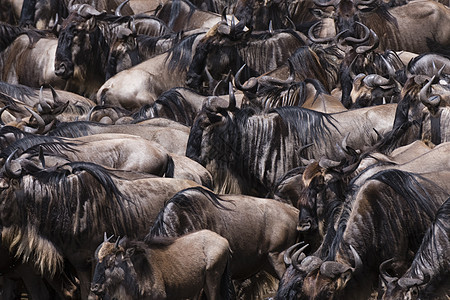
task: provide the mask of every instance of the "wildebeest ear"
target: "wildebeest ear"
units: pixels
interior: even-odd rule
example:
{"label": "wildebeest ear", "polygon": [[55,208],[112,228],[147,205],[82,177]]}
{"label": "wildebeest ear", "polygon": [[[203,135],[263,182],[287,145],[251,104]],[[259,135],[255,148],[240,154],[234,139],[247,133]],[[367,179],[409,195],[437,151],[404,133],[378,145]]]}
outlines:
{"label": "wildebeest ear", "polygon": [[86,22],[87,26],[87,30],[90,31],[94,29],[95,29],[96,25],[96,18],[93,16]]}
{"label": "wildebeest ear", "polygon": [[3,178],[0,178],[0,189],[7,189],[9,186],[9,184],[7,180]]}
{"label": "wildebeest ear", "polygon": [[350,279],[351,279],[352,275],[352,270],[350,269],[344,272],[340,275],[340,281],[338,285],[338,289],[340,289],[344,288]]}
{"label": "wildebeest ear", "polygon": [[131,248],[127,248],[126,251],[126,256],[129,257],[133,256],[135,252],[135,248],[133,247]]}
{"label": "wildebeest ear", "polygon": [[219,122],[222,120],[222,116],[220,116],[220,115],[207,112],[206,113],[206,114],[208,118],[212,125],[213,124]]}

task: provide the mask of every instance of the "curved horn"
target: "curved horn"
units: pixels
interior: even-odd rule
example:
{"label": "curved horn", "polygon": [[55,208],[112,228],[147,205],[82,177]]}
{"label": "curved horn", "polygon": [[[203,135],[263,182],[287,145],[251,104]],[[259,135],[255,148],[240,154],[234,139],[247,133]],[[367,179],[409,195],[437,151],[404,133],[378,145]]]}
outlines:
{"label": "curved horn", "polygon": [[292,256],[292,265],[295,269],[300,270],[300,265],[302,261],[306,256],[303,252],[309,245],[308,243],[301,248],[295,252]]}
{"label": "curved horn", "polygon": [[39,100],[38,111],[41,113],[49,113],[51,110],[51,106],[45,100],[43,96],[43,86],[41,86],[39,94]]}
{"label": "curved horn", "polygon": [[291,60],[288,59],[289,71],[289,77],[285,80],[284,80],[270,76],[261,76],[259,80],[259,82],[263,83],[272,84],[287,85],[292,83],[293,81],[294,83],[295,75],[295,71],[292,63]]}
{"label": "curved horn", "polygon": [[434,75],[421,89],[419,93],[419,100],[422,102],[426,102],[428,98],[428,91],[431,86],[432,83],[435,79],[436,75]]}
{"label": "curved horn", "polygon": [[337,2],[337,0],[330,0],[325,2],[321,2],[318,0],[313,0],[314,4],[319,7],[322,7],[335,6]]}
{"label": "curved horn", "polygon": [[370,34],[373,36],[374,40],[373,44],[372,45],[364,46],[358,46],[355,51],[359,54],[363,54],[371,51],[375,49],[379,46],[379,42],[380,42],[378,37],[374,31],[370,29]]}
{"label": "curved horn", "polygon": [[91,121],[91,119],[93,111],[97,109],[96,107],[98,106],[93,106],[89,111],[87,116],[86,117],[86,121]]}
{"label": "curved horn", "polygon": [[375,87],[387,85],[391,83],[391,80],[380,75],[376,74],[372,74],[365,76],[365,78],[363,80],[364,84],[370,87]]}
{"label": "curved horn", "polygon": [[355,6],[361,5],[365,5],[366,6],[370,5],[375,2],[377,1],[375,0],[355,0]]}
{"label": "curved horn", "polygon": [[78,9],[77,14],[85,18],[88,18],[92,16],[97,16],[102,14],[102,13],[95,9],[95,8],[88,4],[82,4]]}
{"label": "curved horn", "polygon": [[116,7],[115,14],[116,16],[121,17],[122,15],[121,11],[124,6],[130,1],[128,0],[123,1],[117,8]]}
{"label": "curved horn", "polygon": [[27,107],[24,108],[28,111],[29,111],[36,120],[38,123],[38,127],[35,133],[40,134],[44,132],[45,130],[45,122],[40,115],[35,112]]}
{"label": "curved horn", "polygon": [[258,83],[257,79],[253,77],[248,80],[243,86],[240,81],[240,76],[243,69],[245,68],[246,64],[244,64],[238,71],[235,76],[235,80],[234,80],[236,88],[237,88],[242,91],[248,91],[252,90],[256,88]]}
{"label": "curved horn", "polygon": [[391,283],[392,282],[398,279],[397,277],[393,277],[388,274],[386,270],[387,270],[388,265],[390,265],[393,261],[395,259],[391,258],[383,262],[379,267],[380,274],[381,278],[385,284]]}
{"label": "curved horn", "polygon": [[314,35],[314,31],[316,27],[317,26],[322,23],[322,21],[318,21],[309,28],[308,33],[308,37],[312,42],[317,43],[326,43],[332,41],[336,38],[335,36],[331,37],[327,37],[323,38],[317,37]]}
{"label": "curved horn", "polygon": [[217,96],[217,91],[221,83],[222,84],[224,81],[221,79],[215,86],[212,93],[213,96]]}
{"label": "curved horn", "polygon": [[111,235],[108,239],[106,232],[104,232],[104,241],[102,242],[108,242],[112,239],[114,235]]}
{"label": "curved horn", "polygon": [[362,262],[362,261],[359,255],[352,245],[350,245],[350,248],[354,257],[355,265],[353,269],[356,270],[357,270],[361,269],[363,265]]}
{"label": "curved horn", "polygon": [[10,105],[7,105],[3,107],[0,109],[0,125],[4,125],[6,124],[2,121],[1,117],[3,113]]}
{"label": "curved horn", "polygon": [[321,157],[319,161],[319,166],[325,169],[329,169],[331,168],[340,166],[342,163],[338,161],[334,161],[324,157]]}
{"label": "curved horn", "polygon": [[356,23],[363,27],[364,31],[364,35],[362,38],[348,37],[344,38],[345,41],[353,43],[360,44],[366,42],[370,37],[370,29],[365,25],[357,21],[354,23]]}
{"label": "curved horn", "polygon": [[118,246],[120,241],[120,237],[119,235],[115,243],[114,247],[117,248],[118,248]]}
{"label": "curved horn", "polygon": [[16,178],[20,177],[21,173],[21,168],[18,170],[13,170],[11,166],[11,162],[13,157],[18,151],[20,149],[15,149],[7,158],[4,165],[5,167],[5,175],[10,178]]}
{"label": "curved horn", "polygon": [[206,65],[204,69],[208,79],[209,85],[210,88],[213,84],[215,80],[209,71]]}
{"label": "curved horn", "polygon": [[286,18],[291,26],[290,30],[291,29],[292,30],[296,30],[296,26],[292,19],[288,16],[286,16]]}
{"label": "curved horn", "polygon": [[350,30],[346,29],[337,34],[334,38],[336,46],[341,50],[346,53],[348,52],[350,48],[352,47],[343,45],[343,43],[345,40],[346,39],[341,39],[341,36],[349,31]]}
{"label": "curved horn", "polygon": [[63,102],[60,99],[60,98],[53,87],[50,85],[49,84],[50,91],[51,89],[53,99],[55,103],[59,102]]}
{"label": "curved horn", "polygon": [[226,15],[227,7],[226,5],[222,11],[221,16],[221,21],[227,23],[227,17]]}
{"label": "curved horn", "polygon": [[396,74],[396,72],[394,68],[391,64],[391,63],[388,62],[382,54],[381,56],[381,60],[382,58],[383,62],[385,65],[388,71],[389,76],[395,78]]}
{"label": "curved horn", "polygon": [[236,100],[232,83],[230,81],[229,84],[229,103],[228,110],[230,110],[231,111],[236,109]]}
{"label": "curved horn", "polygon": [[405,289],[409,288],[413,286],[417,286],[421,285],[425,283],[424,280],[416,278],[400,278],[398,281],[398,285],[404,289]]}
{"label": "curved horn", "polygon": [[268,30],[271,35],[275,34],[274,33],[272,21],[271,19],[269,22]]}
{"label": "curved horn", "polygon": [[324,261],[320,267],[320,273],[330,278],[336,278],[336,276],[340,275],[349,270],[352,270],[352,268],[346,264],[334,261]]}
{"label": "curved horn", "polygon": [[283,257],[285,264],[288,266],[292,264],[292,253],[300,246],[304,244],[304,241],[299,242],[291,246],[287,249],[286,249],[284,254]]}

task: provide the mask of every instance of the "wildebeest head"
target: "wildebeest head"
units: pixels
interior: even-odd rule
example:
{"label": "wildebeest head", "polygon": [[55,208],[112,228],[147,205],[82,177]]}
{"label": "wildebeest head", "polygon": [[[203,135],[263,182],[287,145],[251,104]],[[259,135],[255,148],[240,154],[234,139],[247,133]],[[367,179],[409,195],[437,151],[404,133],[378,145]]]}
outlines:
{"label": "wildebeest head", "polygon": [[92,66],[101,66],[99,70],[103,70],[104,63],[108,54],[109,49],[107,44],[100,29],[97,25],[96,17],[102,13],[94,10],[90,9],[81,14],[73,12],[69,16],[63,23],[61,31],[59,35],[55,59],[55,74],[65,79],[68,79],[75,76],[85,79],[88,66],[92,69]]}
{"label": "wildebeest head", "polygon": [[384,4],[374,0],[331,0],[327,1],[313,0],[317,8],[314,10],[314,14],[321,19],[330,18],[334,20],[335,30],[338,33],[348,30],[347,36],[358,36],[359,29],[355,22],[361,22],[361,15],[367,12],[375,12],[384,18],[391,21],[393,20],[392,16],[388,13]]}
{"label": "wildebeest head", "polygon": [[[122,244],[126,242],[126,238],[122,238],[118,237],[116,243],[110,243],[105,234],[104,242],[100,244],[95,253],[96,264],[91,285],[91,293],[101,297],[104,299],[108,299],[113,295],[122,299],[132,299],[134,295],[138,295],[138,289],[136,280],[136,272],[131,261],[131,256],[134,254],[135,248],[124,248]],[[129,287],[134,287],[134,291],[129,291],[121,288],[123,283]]]}
{"label": "wildebeest head", "polygon": [[419,299],[419,291],[418,287],[427,283],[430,278],[425,278],[424,280],[414,279],[399,279],[399,274],[403,274],[407,267],[403,261],[398,261],[393,259],[389,259],[382,263],[379,268],[380,270],[380,274],[381,284],[385,292],[379,291],[379,294],[383,294],[382,295],[381,299],[407,299],[414,300]]}
{"label": "wildebeest head", "polygon": [[139,56],[139,52],[137,47],[136,34],[127,28],[123,28],[118,32],[116,41],[112,45],[109,54],[106,67],[106,80],[107,80],[116,74],[121,71],[129,68],[135,65],[140,61]]}
{"label": "wildebeest head", "polygon": [[[198,45],[189,69],[186,82],[188,86],[199,91],[203,84],[209,81],[209,86],[215,86],[215,82],[225,79],[229,73],[235,74],[244,63],[247,65],[245,75],[250,76],[257,76],[277,68],[285,63],[298,47],[305,45],[305,38],[303,38],[296,32],[292,30],[284,30],[253,32],[246,30],[242,22],[229,25],[224,21],[219,23],[209,31]],[[241,80],[245,81],[248,77]]]}
{"label": "wildebeest head", "polygon": [[361,73],[356,76],[353,81],[353,87],[350,95],[353,103],[352,108],[364,107],[368,106],[377,105],[388,103],[394,103],[398,102],[401,88],[399,84],[391,77],[387,78],[378,74],[372,74],[366,75]]}
{"label": "wildebeest head", "polygon": [[190,158],[200,163],[209,161],[208,157],[202,157],[202,141],[204,132],[211,129],[208,128],[219,127],[228,123],[226,122],[232,122],[233,117],[232,114],[236,109],[236,101],[231,83],[229,83],[230,96],[229,103],[224,103],[223,99],[216,97],[209,98],[204,104],[201,112],[197,116],[191,129],[186,150],[186,155]]}
{"label": "wildebeest head", "polygon": [[[345,295],[341,295],[343,290],[351,279],[354,273],[362,268],[362,261],[355,249],[350,245],[350,249],[353,254],[354,260],[354,266],[348,265],[349,264],[333,261],[326,261],[321,264],[320,267],[310,272],[306,277],[303,282],[302,292],[305,299],[344,299]],[[344,298],[338,298],[343,296]]]}

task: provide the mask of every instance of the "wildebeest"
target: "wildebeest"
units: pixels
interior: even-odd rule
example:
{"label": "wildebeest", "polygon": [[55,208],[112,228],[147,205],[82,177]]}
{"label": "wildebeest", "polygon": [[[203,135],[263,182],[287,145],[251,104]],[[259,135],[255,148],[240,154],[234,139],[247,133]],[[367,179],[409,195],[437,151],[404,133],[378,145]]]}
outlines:
{"label": "wildebeest", "polygon": [[376,142],[378,138],[376,132],[383,135],[392,129],[396,105],[390,104],[330,114],[322,113],[298,107],[284,107],[276,108],[271,112],[264,114],[257,114],[251,109],[237,109],[231,100],[230,105],[227,109],[222,108],[206,107],[197,117],[191,129],[186,152],[187,156],[199,162],[209,170],[214,178],[215,190],[221,193],[240,193],[264,196],[268,193],[277,179],[291,169],[302,165],[301,159],[319,158],[324,156],[334,160],[340,160],[343,156],[336,144],[340,145],[348,133],[348,145],[354,149],[364,149]]}
{"label": "wildebeest", "polygon": [[186,31],[202,28],[208,30],[223,19],[223,15],[200,9],[187,0],[171,0],[163,3],[156,13],[156,17],[160,19],[167,24],[169,28],[175,32]]}
{"label": "wildebeest", "polygon": [[[244,91],[249,99],[258,91],[260,82],[269,83],[274,80],[277,84],[289,84],[288,80],[300,81],[305,81],[306,79],[317,80],[322,84],[326,92],[330,93],[336,86],[339,80],[339,63],[343,57],[339,49],[333,46],[323,48],[313,45],[311,46],[304,46],[298,47],[292,55],[288,59],[286,63],[272,71],[267,72],[256,78],[251,77],[245,83],[241,83],[241,74],[245,67],[243,65],[236,74],[235,79],[235,84],[237,88]],[[317,86],[315,90],[320,90]]]}
{"label": "wildebeest", "polygon": [[52,33],[30,29],[24,29],[7,24],[0,24],[1,39],[0,56],[0,80],[4,81],[11,84],[24,84],[35,88],[39,88],[43,85],[51,85],[55,88],[63,89],[66,83],[66,80],[60,78],[54,74],[54,67],[55,53],[57,46],[57,39]]}
{"label": "wildebeest", "polygon": [[260,271],[265,271],[276,278],[280,278],[284,272],[283,251],[296,242],[297,236],[297,222],[298,210],[292,206],[272,199],[258,198],[240,195],[217,195],[203,187],[184,189],[176,194],[165,206],[160,212],[158,217],[146,238],[150,239],[154,236],[178,236],[201,229],[209,229],[221,235],[227,239],[233,254],[231,262],[231,273],[233,279],[243,280],[251,277]]}
{"label": "wildebeest", "polygon": [[188,88],[180,88],[173,88],[166,91],[159,96],[153,104],[147,104],[142,106],[140,110],[133,114],[133,119],[137,122],[151,118],[160,117],[167,118],[188,126],[192,125],[196,115],[201,110],[205,97]]}
{"label": "wildebeest", "polygon": [[118,73],[150,58],[167,51],[176,45],[184,37],[191,33],[175,33],[158,36],[150,36],[143,34],[135,34],[130,30],[123,30],[118,36],[116,41],[111,45],[106,68],[106,80]]}
{"label": "wildebeest", "polygon": [[11,111],[16,107],[13,103],[8,103],[8,101],[17,100],[15,103],[23,103],[34,109],[44,121],[45,125],[52,121],[61,122],[67,122],[82,119],[86,116],[95,104],[95,103],[88,99],[77,94],[62,90],[55,90],[51,85],[50,88],[41,88],[38,92],[38,88],[32,88],[28,86],[19,84],[9,84],[4,82],[0,82],[0,90],[2,101],[6,105],[4,106],[11,104]]}
{"label": "wildebeest", "polygon": [[450,259],[449,255],[450,243],[450,197],[441,206],[437,212],[434,220],[424,237],[421,245],[415,256],[413,261],[408,269],[400,278],[387,274],[385,269],[380,270],[382,279],[387,289],[383,295],[382,299],[447,299],[450,295],[450,281],[449,277],[450,267]]}
{"label": "wildebeest", "polygon": [[59,163],[82,161],[95,163],[104,167],[138,172],[162,176],[168,171],[169,162],[171,159],[168,153],[159,144],[134,135],[115,134],[100,134],[90,135],[73,139],[48,136],[30,135],[13,143],[6,149],[4,149],[0,156],[6,159],[12,151],[11,149],[21,149],[22,156],[35,155],[41,147],[46,157],[46,167],[54,166]]}
{"label": "wildebeest", "polygon": [[186,151],[186,147],[189,135],[189,129],[185,126],[181,129],[182,126],[175,128],[154,125],[150,123],[148,124],[124,124],[110,125],[93,122],[80,121],[76,122],[62,123],[58,126],[50,131],[47,135],[55,136],[75,138],[88,135],[103,133],[119,133],[132,135],[136,135],[148,140],[159,143],[164,149],[171,153],[182,155],[184,155]]}
{"label": "wildebeest", "polygon": [[195,53],[186,76],[186,82],[188,86],[202,93],[203,84],[210,84],[211,78],[216,81],[224,80],[230,71],[234,75],[245,62],[247,66],[244,80],[252,76],[258,76],[269,71],[273,70],[287,62],[287,60],[297,49],[297,48],[306,44],[306,38],[300,33],[296,31],[288,29],[282,30],[252,32],[234,24],[230,25],[224,22],[220,22],[215,27],[211,28],[204,38],[198,43]]}
{"label": "wildebeest", "polygon": [[[83,95],[92,99],[100,86],[105,82],[107,61],[110,49],[120,30],[128,27],[131,17],[122,17],[110,16],[104,13],[100,13],[92,8],[84,10],[80,8],[77,12],[73,11],[63,23],[59,34],[55,57],[54,66],[55,74],[61,78],[68,80],[67,85],[64,89]],[[137,33],[145,33],[152,34],[157,36],[169,33],[169,31],[159,20],[146,16],[141,16],[133,19],[134,25]]]}
{"label": "wildebeest", "polygon": [[[437,210],[449,195],[448,173],[448,167],[442,167],[436,171],[424,172],[417,174],[395,169],[382,170],[366,180],[364,184],[353,193],[343,206],[339,220],[334,226],[336,230],[332,243],[320,246],[329,248],[325,255],[321,257],[314,256],[305,262],[309,267],[302,263],[300,269],[310,269],[304,275],[298,296],[301,299],[331,299],[335,297],[341,299],[363,299],[369,297],[373,288],[377,286],[378,272],[378,266],[393,255],[405,259],[410,259],[409,253],[414,253],[419,246],[426,229],[432,221]],[[289,294],[292,289],[285,286],[278,290],[280,299]]]}
{"label": "wildebeest", "polygon": [[51,24],[56,25],[60,19],[67,18],[71,10],[75,10],[84,4],[87,5],[95,5],[95,9],[98,11],[102,11],[110,13],[115,11],[117,14],[132,15],[133,11],[127,1],[122,2],[122,0],[103,0],[92,2],[81,0],[71,0],[73,1],[61,0],[50,1],[44,0],[23,0],[22,9],[20,15],[20,26],[27,26],[31,25],[39,29],[48,29]]}
{"label": "wildebeest", "polygon": [[110,172],[98,165],[82,162],[69,163],[55,168],[42,169],[25,160],[20,161],[13,159],[14,152],[6,159],[0,175],[1,198],[0,209],[0,221],[3,227],[2,234],[3,245],[7,246],[13,254],[25,261],[32,260],[36,269],[52,286],[61,298],[70,298],[87,297],[91,273],[91,263],[94,250],[102,240],[102,232],[110,232],[116,235],[143,238],[165,202],[181,189],[197,186],[193,181],[165,178],[157,178],[142,174],[130,176],[129,172]]}
{"label": "wildebeest", "polygon": [[193,56],[197,44],[201,38],[205,35],[206,31],[201,31],[183,38],[175,47],[164,53],[151,58],[126,70],[118,73],[105,82],[98,90],[97,95],[97,103],[119,106],[132,111],[136,110],[146,104],[152,104],[163,92],[175,87],[186,87],[186,73]]}
{"label": "wildebeest", "polygon": [[232,255],[227,240],[214,232],[207,230],[200,230],[177,238],[155,237],[145,242],[123,238],[114,243],[104,241],[95,252],[96,265],[91,286],[91,291],[102,299],[181,299],[198,297],[203,293],[207,299],[232,299],[234,290],[229,272],[229,261]]}
{"label": "wildebeest", "polygon": [[316,7],[335,7],[331,13],[323,13],[323,17],[333,17],[337,33],[347,29],[354,31],[355,21],[359,21],[374,31],[380,38],[380,44],[379,49],[383,51],[388,49],[396,51],[409,51],[415,53],[423,53],[433,51],[445,52],[450,44],[450,30],[442,28],[442,24],[450,22],[450,10],[444,5],[435,1],[422,0],[420,1],[412,1],[404,5],[392,8],[388,8],[386,4],[375,0],[365,1],[336,0],[324,1],[315,0]]}

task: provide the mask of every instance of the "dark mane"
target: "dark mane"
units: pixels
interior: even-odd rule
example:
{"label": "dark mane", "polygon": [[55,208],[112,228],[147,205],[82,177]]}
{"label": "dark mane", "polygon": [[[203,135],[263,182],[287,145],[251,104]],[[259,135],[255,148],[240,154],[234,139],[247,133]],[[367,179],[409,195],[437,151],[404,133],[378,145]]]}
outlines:
{"label": "dark mane", "polygon": [[[402,205],[408,206],[408,211],[412,212],[418,215],[423,215],[432,220],[436,211],[435,202],[430,194],[427,190],[418,180],[419,179],[429,182],[420,175],[395,169],[389,169],[378,172],[365,181],[375,180],[381,182],[392,190],[396,196],[402,199]],[[359,189],[355,186],[349,188],[354,190],[347,195],[351,195],[344,203],[337,227],[336,235],[329,250],[328,260],[334,260],[337,252],[342,241],[352,209],[354,204],[356,193]],[[409,233],[410,245],[419,245],[422,237],[414,233]],[[381,199],[383,194],[390,195],[386,189],[379,190],[380,196],[377,195],[377,199]],[[371,204],[374,208],[378,205],[373,200]],[[385,216],[378,215],[377,218],[385,218]],[[384,211],[380,213],[387,214]],[[391,207],[390,205],[387,209]]]}
{"label": "dark mane", "polygon": [[154,54],[156,50],[156,47],[159,41],[170,40],[171,42],[172,47],[171,48],[175,46],[180,40],[181,39],[181,35],[177,33],[169,33],[171,34],[167,34],[160,36],[152,37],[154,36],[149,36],[145,34],[138,34],[136,38],[136,41],[138,46],[138,50],[141,57],[148,57]]}
{"label": "dark mane", "polygon": [[0,92],[10,96],[10,97],[23,101],[25,96],[26,97],[28,98],[38,96],[36,92],[33,88],[23,85],[17,84],[11,84],[4,82],[0,82]]}
{"label": "dark mane", "polygon": [[48,136],[56,136],[74,138],[85,136],[93,133],[91,129],[92,126],[103,127],[107,127],[108,125],[96,122],[84,121],[77,121],[75,122],[65,122],[59,123],[57,127],[48,132]]}
{"label": "dark mane", "polygon": [[305,166],[301,166],[290,170],[277,180],[273,188],[272,195],[274,191],[276,191],[279,185],[288,179],[292,177],[300,175],[304,173],[306,167]]}
{"label": "dark mane", "polygon": [[0,52],[4,51],[17,37],[25,31],[26,30],[21,27],[12,25],[5,23],[0,23]]}
{"label": "dark mane", "polygon": [[190,104],[185,99],[181,93],[176,90],[179,88],[173,88],[161,94],[155,102],[151,105],[145,105],[137,112],[132,115],[133,120],[134,118],[133,124],[147,119],[161,116],[176,121],[180,123],[188,126],[192,125],[194,119],[196,115],[196,113]]}
{"label": "dark mane", "polygon": [[339,129],[333,124],[334,119],[332,115],[307,109],[299,107],[291,107],[288,106],[284,107],[274,108],[273,111],[279,114],[283,121],[290,126],[293,126],[297,132],[303,146],[315,142],[304,138],[306,137],[312,137],[316,140],[325,139],[330,133],[329,124],[337,130]]}
{"label": "dark mane", "polygon": [[166,203],[164,208],[159,213],[153,225],[145,239],[146,243],[156,236],[171,236],[174,234],[179,235],[202,229],[210,229],[215,222],[215,215],[207,212],[206,205],[211,204],[214,208],[229,210],[221,203],[225,201],[212,192],[201,187],[195,187],[182,190],[176,194]]}
{"label": "dark mane", "polygon": [[168,60],[168,65],[169,71],[173,72],[176,70],[187,70],[191,62],[192,54],[193,49],[192,48],[193,44],[197,37],[204,33],[196,33],[184,38],[178,43],[170,50],[169,50],[167,55],[166,60]]}
{"label": "dark mane", "polygon": [[[136,217],[127,211],[126,206],[134,204],[125,202],[129,201],[116,186],[110,173],[104,168],[96,164],[84,162],[75,162],[63,165],[57,168],[47,169],[41,169],[28,165],[23,167],[21,185],[26,188],[8,191],[10,199],[14,199],[21,208],[20,215],[15,218],[26,223],[22,226],[27,226],[26,222],[31,222],[45,232],[53,232],[56,239],[67,239],[66,232],[73,232],[70,236],[80,234],[92,234],[101,229],[99,220],[110,220],[115,232],[128,232],[139,225],[133,225]],[[27,216],[31,214],[36,217],[32,220]],[[82,218],[84,222],[77,222],[78,218]]]}
{"label": "dark mane", "polygon": [[305,82],[297,82],[290,84],[287,88],[282,86],[274,85],[260,85],[258,88],[257,96],[262,99],[261,103],[254,103],[255,101],[249,100],[253,103],[257,106],[261,106],[261,109],[267,109],[284,106],[300,106],[304,103],[306,99],[306,95]]}
{"label": "dark mane", "polygon": [[174,25],[174,24],[179,16],[181,9],[181,2],[185,3],[189,8],[189,12],[188,16],[187,21],[189,21],[195,11],[196,10],[197,10],[196,6],[189,1],[187,0],[172,0],[172,4],[170,8],[170,17],[168,22],[167,23],[168,27],[172,29]]}
{"label": "dark mane", "polygon": [[39,148],[43,148],[44,154],[56,154],[61,155],[63,151],[71,151],[75,153],[76,149],[72,147],[77,145],[76,144],[69,142],[64,141],[62,138],[58,137],[47,136],[37,135],[29,135],[15,141],[7,147],[3,149],[0,154],[0,158],[6,158],[17,149],[21,150],[19,153],[19,155],[25,152],[30,154],[35,155],[39,152]]}
{"label": "dark mane", "polygon": [[450,198],[448,198],[441,206],[437,212],[433,223],[427,231],[423,239],[420,247],[416,254],[416,256],[411,265],[411,272],[410,276],[413,278],[422,278],[424,271],[423,266],[430,266],[437,267],[438,270],[428,270],[435,274],[442,274],[449,273],[448,268],[437,260],[436,260],[439,256],[440,251],[447,251],[438,243],[442,243],[435,234],[438,232],[446,233],[448,235],[450,232]]}

